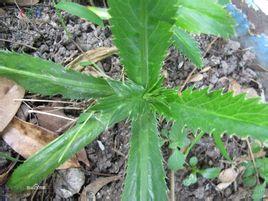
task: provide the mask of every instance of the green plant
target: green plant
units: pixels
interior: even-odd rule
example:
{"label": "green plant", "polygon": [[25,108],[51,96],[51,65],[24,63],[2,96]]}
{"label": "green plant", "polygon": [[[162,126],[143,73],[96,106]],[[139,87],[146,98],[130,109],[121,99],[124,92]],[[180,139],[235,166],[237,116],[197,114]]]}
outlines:
{"label": "green plant", "polygon": [[46,61],[23,54],[5,51],[0,51],[0,75],[14,80],[28,90],[32,92],[50,96],[60,93],[64,98],[73,99],[85,99],[96,98],[96,104],[88,108],[80,117],[75,126],[27,160],[15,170],[8,183],[12,190],[21,191],[47,177],[60,165],[85,146],[97,138],[99,134],[116,123],[125,119],[130,119],[132,123],[132,132],[127,171],[122,200],[167,200],[167,191],[160,147],[157,124],[157,118],[162,115],[168,120],[174,120],[177,124],[189,127],[194,131],[199,130],[219,136],[224,132],[244,137],[249,135],[260,140],[267,140],[268,124],[268,107],[255,99],[246,100],[244,95],[235,96],[231,93],[224,93],[220,90],[211,92],[207,89],[198,90],[188,89],[178,95],[177,89],[169,89],[163,86],[163,79],[160,74],[161,66],[167,50],[172,41],[173,29],[183,32],[178,39],[186,50],[186,54],[197,55],[195,50],[185,38],[186,32],[214,34],[227,37],[233,33],[233,21],[223,7],[209,0],[109,0],[112,29],[114,41],[120,52],[120,56],[128,77],[127,81],[123,82],[113,80],[107,76],[98,78],[72,71],[50,61]]}
{"label": "green plant", "polygon": [[[244,164],[242,164],[245,168],[245,170],[243,174],[243,185],[246,187],[250,188],[254,188],[253,191],[252,197],[254,201],[257,201],[262,200],[265,194],[265,191],[266,185],[268,181],[268,158],[265,157],[263,158],[256,159],[255,164],[252,162],[244,162]],[[261,178],[263,182],[261,182],[259,181],[259,177]]]}
{"label": "green plant", "polygon": [[191,157],[189,161],[189,167],[191,171],[190,175],[186,177],[183,181],[183,185],[185,186],[189,186],[196,183],[197,181],[197,175],[201,175],[203,177],[207,179],[214,179],[218,177],[220,173],[221,169],[219,168],[212,168],[200,169],[197,167],[198,159],[195,157]]}

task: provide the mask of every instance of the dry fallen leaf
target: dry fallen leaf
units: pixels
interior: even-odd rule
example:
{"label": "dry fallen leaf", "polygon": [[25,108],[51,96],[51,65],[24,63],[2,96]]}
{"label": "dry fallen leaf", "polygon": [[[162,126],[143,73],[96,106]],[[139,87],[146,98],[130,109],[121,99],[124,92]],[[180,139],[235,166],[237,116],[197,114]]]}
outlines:
{"label": "dry fallen leaf", "polygon": [[189,83],[192,83],[197,82],[203,80],[204,76],[201,74],[197,74],[193,76],[189,81]]}
{"label": "dry fallen leaf", "polygon": [[[40,0],[16,0],[16,3],[20,6],[28,6],[37,4],[39,1]],[[15,0],[4,0],[4,2],[9,3],[13,3],[11,4],[15,3]]]}
{"label": "dry fallen leaf", "polygon": [[232,167],[227,169],[226,169],[221,172],[218,178],[221,181],[219,182],[225,183],[234,182],[236,179],[238,175],[238,172]]}
{"label": "dry fallen leaf", "polygon": [[[27,158],[31,156],[58,136],[49,131],[29,123],[20,120],[16,118],[14,118],[10,123],[7,128],[3,131],[2,136],[3,140],[10,146],[18,153],[25,158]],[[65,169],[73,167],[80,167],[80,166],[76,157],[73,157],[57,169]]]}
{"label": "dry fallen leaf", "polygon": [[71,68],[77,71],[80,71],[84,68],[79,64],[82,62],[86,62],[91,61],[89,62],[97,63],[97,62],[102,60],[114,54],[118,51],[116,47],[102,47],[92,50],[90,50],[85,53],[80,55],[67,65],[68,68]]}
{"label": "dry fallen leaf", "polygon": [[[60,134],[65,131],[76,122],[70,120],[65,114],[62,110],[55,109],[54,107],[43,107],[41,108],[36,108],[36,116],[38,120],[38,125],[43,128],[47,129],[58,134]],[[37,113],[41,111],[42,113]]]}
{"label": "dry fallen leaf", "polygon": [[220,182],[217,186],[218,190],[223,190],[225,189],[233,183],[236,179],[239,174],[240,173],[236,171],[235,168],[231,167],[231,168],[226,169],[221,172],[218,178],[221,183]]}
{"label": "dry fallen leaf", "polygon": [[82,192],[80,197],[80,201],[94,201],[96,200],[95,196],[101,188],[110,183],[114,181],[119,180],[122,178],[119,176],[113,176],[111,177],[105,177],[99,178],[85,187]]}
{"label": "dry fallen leaf", "polygon": [[228,90],[233,92],[235,94],[233,95],[238,95],[242,93],[245,93],[247,98],[255,98],[259,97],[258,93],[257,92],[254,88],[245,88],[240,85],[237,81],[233,80],[231,80],[229,85],[229,89]]}
{"label": "dry fallen leaf", "polygon": [[12,81],[2,77],[0,77],[0,132],[2,132],[13,118],[17,112],[22,102],[18,101],[14,101],[14,99],[21,99],[23,98],[25,93],[24,89]]}
{"label": "dry fallen leaf", "polygon": [[212,68],[209,66],[207,66],[203,68],[203,69],[199,72],[204,73],[210,70]]}

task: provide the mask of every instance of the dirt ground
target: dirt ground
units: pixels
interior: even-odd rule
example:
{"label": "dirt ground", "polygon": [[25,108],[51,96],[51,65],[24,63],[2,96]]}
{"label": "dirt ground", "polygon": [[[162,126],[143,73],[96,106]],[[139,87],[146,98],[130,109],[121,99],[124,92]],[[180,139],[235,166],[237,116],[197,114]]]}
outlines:
{"label": "dirt ground", "polygon": [[[63,18],[70,36],[65,32],[60,20],[53,8],[45,4],[25,8],[28,18],[22,18],[19,14],[18,9],[14,6],[5,7],[6,13],[0,16],[0,49],[6,49],[18,52],[25,52],[32,55],[51,60],[64,65],[68,64],[72,59],[86,51],[101,47],[112,47],[113,45],[109,27],[101,28],[76,17],[64,13]],[[201,36],[196,38],[203,52],[206,70],[194,72],[192,78],[186,85],[198,88],[207,87],[214,89],[223,88],[227,91],[235,83],[259,95],[263,97],[263,89],[259,81],[258,73],[250,68],[254,55],[248,50],[243,49],[238,42],[213,37]],[[84,187],[100,177],[118,175],[123,178],[104,186],[96,195],[97,201],[120,201],[129,145],[128,143],[130,135],[129,122],[121,122],[102,134],[96,141],[86,147],[86,152],[91,166],[82,165],[79,170],[84,178]],[[181,181],[189,174],[189,170],[185,169],[175,173],[175,193],[177,200],[249,200],[251,189],[244,188],[239,176],[236,182],[223,191],[218,191],[216,187],[218,180],[209,180],[199,177],[197,183],[188,187],[184,187]],[[166,79],[165,82],[168,87],[182,86],[189,75],[195,67],[173,47],[170,47],[162,72]],[[219,167],[223,169],[230,167],[216,147],[213,140],[209,135],[205,135],[194,147],[188,157],[195,156],[199,159],[198,167],[202,168],[211,167]],[[14,196],[16,200],[79,200],[79,193],[66,199],[56,188],[64,188],[58,183],[64,171],[58,170],[42,184],[46,189]],[[119,57],[115,55],[96,63],[109,75],[117,79],[122,79],[122,68]],[[247,144],[236,137],[230,138],[225,136],[224,141],[229,153],[233,159],[248,154]],[[26,109],[23,119],[34,124],[42,125],[42,119],[33,114],[28,114]],[[12,193],[3,184],[0,189],[0,200],[8,200]],[[11,153],[14,157],[18,156],[4,141],[0,139],[0,152]],[[62,111],[69,117],[77,117],[81,111],[72,111],[66,109]],[[25,101],[20,108],[25,108],[28,104],[33,108],[40,107],[40,104]],[[11,163],[7,160],[0,158],[0,169],[5,168]],[[162,147],[166,165],[169,151],[166,145]],[[49,99],[35,94],[27,94],[25,98]],[[168,124],[162,123],[159,130],[168,129]],[[38,19],[36,15],[37,10],[41,10],[41,15]],[[166,181],[170,185],[169,170]],[[52,97],[53,100],[61,97]]]}

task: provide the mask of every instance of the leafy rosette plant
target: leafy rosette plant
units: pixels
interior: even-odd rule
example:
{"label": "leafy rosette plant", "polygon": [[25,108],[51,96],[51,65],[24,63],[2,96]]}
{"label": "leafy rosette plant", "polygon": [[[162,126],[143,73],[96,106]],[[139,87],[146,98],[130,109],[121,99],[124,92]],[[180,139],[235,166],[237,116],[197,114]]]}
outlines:
{"label": "leafy rosette plant", "polygon": [[[60,94],[67,99],[77,99],[81,100],[93,98],[97,100],[95,105],[89,107],[80,117],[75,126],[28,159],[15,170],[8,183],[9,187],[16,191],[22,191],[46,178],[59,166],[67,160],[74,154],[93,141],[104,131],[115,124],[125,119],[131,119],[132,129],[126,176],[122,200],[157,200],[161,201],[168,200],[165,176],[162,160],[157,122],[158,117],[162,116],[175,122],[173,126],[180,125],[186,126],[194,131],[198,129],[219,136],[224,132],[242,137],[251,136],[260,140],[266,140],[268,133],[268,107],[255,99],[245,99],[244,95],[235,96],[231,93],[224,93],[220,91],[211,92],[207,89],[198,90],[188,89],[179,94],[176,89],[165,88],[160,72],[168,48],[172,42],[176,43],[180,50],[192,60],[197,66],[202,67],[201,55],[195,42],[190,37],[189,33],[197,34],[202,33],[226,37],[233,35],[233,21],[223,7],[211,0],[109,0],[111,24],[115,44],[118,48],[120,57],[128,78],[125,82],[114,80],[106,76],[98,78],[65,69],[60,65],[24,54],[19,54],[7,51],[0,51],[0,75],[14,80],[28,90],[32,92],[50,96]],[[177,126],[179,132],[181,126]]]}

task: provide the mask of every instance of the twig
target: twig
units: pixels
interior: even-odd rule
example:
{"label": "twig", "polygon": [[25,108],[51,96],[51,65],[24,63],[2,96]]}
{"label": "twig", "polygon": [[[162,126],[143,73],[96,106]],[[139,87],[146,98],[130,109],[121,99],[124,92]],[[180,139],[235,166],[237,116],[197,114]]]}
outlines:
{"label": "twig", "polygon": [[36,48],[26,44],[21,43],[8,40],[4,39],[0,39],[0,41],[12,43],[23,46],[25,46],[31,49],[36,50],[38,49]]}
{"label": "twig", "polygon": [[183,90],[189,81],[192,77],[192,75],[196,72],[197,68],[195,67],[188,76],[181,87],[180,88],[178,92],[178,94],[180,97]]}
{"label": "twig", "polygon": [[213,40],[208,46],[206,50],[203,55],[204,58],[211,49],[213,45],[219,38],[220,37],[217,37],[213,39]]}
{"label": "twig", "polygon": [[27,112],[31,113],[42,114],[46,115],[60,118],[65,119],[71,121],[75,121],[77,120],[72,118],[61,116],[62,115],[58,115],[46,112],[33,110],[30,110]]}
{"label": "twig", "polygon": [[51,103],[55,103],[70,104],[74,104],[74,102],[68,101],[60,101],[56,100],[58,101],[52,100],[46,100],[32,99],[12,99],[15,101],[21,101],[36,102],[42,102]]}
{"label": "twig", "polygon": [[254,168],[256,172],[257,183],[260,184],[259,178],[259,174],[257,169],[254,155],[252,151],[252,149],[248,138],[246,138],[246,140],[249,150],[250,156],[252,160]]}
{"label": "twig", "polygon": [[112,152],[113,151],[119,155],[125,157],[123,158],[127,158],[125,154],[122,153],[122,152],[115,148],[112,148]]}
{"label": "twig", "polygon": [[173,170],[171,170],[170,175],[170,199],[171,201],[175,201],[175,174]]}
{"label": "twig", "polygon": [[64,109],[67,110],[83,110],[83,108],[75,107],[59,107],[55,106],[57,107],[51,106],[52,107],[43,106],[39,106],[35,108],[40,109],[49,109],[46,111],[51,112],[53,112]]}

